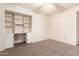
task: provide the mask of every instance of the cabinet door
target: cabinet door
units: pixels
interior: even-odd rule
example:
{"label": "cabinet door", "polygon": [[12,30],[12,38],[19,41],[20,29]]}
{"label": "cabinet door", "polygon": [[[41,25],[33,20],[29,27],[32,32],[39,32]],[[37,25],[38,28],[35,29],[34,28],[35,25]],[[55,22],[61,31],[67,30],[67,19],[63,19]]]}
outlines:
{"label": "cabinet door", "polygon": [[7,34],[5,36],[5,49],[9,48],[14,47],[14,41],[13,34],[11,33]]}
{"label": "cabinet door", "polygon": [[27,33],[27,43],[32,43],[32,33]]}

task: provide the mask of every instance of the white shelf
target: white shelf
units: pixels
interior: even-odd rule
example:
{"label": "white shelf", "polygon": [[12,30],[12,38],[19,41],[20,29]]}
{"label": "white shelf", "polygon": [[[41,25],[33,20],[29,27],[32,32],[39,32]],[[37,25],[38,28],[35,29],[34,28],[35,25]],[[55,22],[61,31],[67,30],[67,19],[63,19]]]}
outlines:
{"label": "white shelf", "polygon": [[30,21],[29,20],[25,20],[24,23],[30,23]]}
{"label": "white shelf", "polygon": [[13,22],[13,18],[11,17],[5,17],[5,21],[8,21]]}
{"label": "white shelf", "polygon": [[24,28],[24,32],[26,32],[26,33],[30,32],[30,29],[28,28]]}
{"label": "white shelf", "polygon": [[9,27],[6,27],[8,28],[4,28],[6,29],[5,32],[6,33],[13,33],[13,29]]}
{"label": "white shelf", "polygon": [[15,14],[15,19],[23,20],[23,16],[18,14]]}
{"label": "white shelf", "polygon": [[25,24],[25,27],[30,27],[30,25],[29,24]]}
{"label": "white shelf", "polygon": [[15,19],[15,24],[23,24],[23,20],[19,20]]}
{"label": "white shelf", "polygon": [[[26,15],[25,15],[17,13],[6,11],[5,14],[5,28],[6,30],[4,31],[9,32],[10,32],[14,33],[12,32],[17,33],[24,33],[25,32],[26,33],[31,31],[31,26],[32,28],[31,24],[31,20],[32,22],[31,17],[32,16]],[[9,30],[8,31],[8,29],[9,29]]]}
{"label": "white shelf", "polygon": [[23,18],[26,20],[30,20],[31,18],[27,16]]}
{"label": "white shelf", "polygon": [[9,26],[13,27],[13,23],[9,22],[5,22],[5,26]]}
{"label": "white shelf", "polygon": [[8,17],[13,17],[13,14],[11,13],[5,13],[5,16]]}
{"label": "white shelf", "polygon": [[24,26],[15,26],[15,33],[23,33],[24,32],[23,27]]}
{"label": "white shelf", "polygon": [[5,33],[13,33],[13,14],[5,12]]}
{"label": "white shelf", "polygon": [[[12,44],[16,43],[21,42],[25,40],[28,40],[26,39],[27,36],[26,35],[25,33],[28,33],[31,32],[32,29],[31,29],[32,26],[31,26],[31,23],[32,23],[31,16],[27,15],[20,14],[15,12],[9,12],[9,11],[5,11],[5,33],[8,34],[10,33],[10,34],[13,34],[13,37],[11,37],[12,38],[12,40],[14,40],[14,43],[11,44],[11,41],[10,43],[12,47]],[[9,43],[7,43],[7,46],[9,47]],[[8,40],[8,37],[7,37],[7,40]],[[4,36],[6,37],[7,35]],[[17,35],[17,38],[16,38]],[[22,34],[20,35],[20,34]],[[10,38],[9,39],[10,40]],[[5,39],[6,39],[6,38]],[[15,40],[14,40],[15,39]],[[18,39],[18,40],[17,39]],[[13,42],[13,41],[12,42]]]}

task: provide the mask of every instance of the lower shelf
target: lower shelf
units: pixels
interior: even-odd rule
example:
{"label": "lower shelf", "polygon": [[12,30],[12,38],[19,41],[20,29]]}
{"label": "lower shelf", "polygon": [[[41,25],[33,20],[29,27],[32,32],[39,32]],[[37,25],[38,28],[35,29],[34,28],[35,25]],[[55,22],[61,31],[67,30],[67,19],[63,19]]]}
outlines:
{"label": "lower shelf", "polygon": [[25,40],[15,40],[14,43],[15,44],[26,42]]}

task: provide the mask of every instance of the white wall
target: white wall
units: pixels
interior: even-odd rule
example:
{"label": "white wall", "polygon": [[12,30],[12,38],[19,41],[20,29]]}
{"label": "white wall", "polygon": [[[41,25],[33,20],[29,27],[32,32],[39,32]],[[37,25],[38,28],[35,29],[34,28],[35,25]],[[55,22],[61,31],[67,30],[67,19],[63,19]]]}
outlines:
{"label": "white wall", "polygon": [[77,16],[76,20],[77,19],[76,23],[78,24],[76,24],[77,30],[76,29],[77,39],[76,37],[77,41],[76,41],[79,45],[79,10],[76,15],[77,15],[76,18]]}
{"label": "white wall", "polygon": [[48,23],[50,23],[49,27],[50,25],[49,34],[49,38],[55,40],[59,41],[70,44],[75,45],[79,42],[76,42],[79,40],[76,38],[77,34],[76,31],[77,33],[77,27],[76,29],[77,24],[77,20],[76,15],[77,17],[76,12],[79,11],[79,6],[77,6],[72,8],[71,8],[65,11],[58,13],[54,15],[50,16],[50,22]]}
{"label": "white wall", "polygon": [[2,36],[1,30],[2,32],[1,24],[2,26],[1,21],[1,4],[0,7],[0,52],[1,50],[1,41],[2,37],[1,34]]}
{"label": "white wall", "polygon": [[4,22],[3,17],[3,11],[4,13],[3,9],[3,5],[1,3],[0,5],[0,51],[3,50],[4,50],[4,34],[3,36],[4,32],[3,27],[4,29],[3,25],[4,27],[3,22],[4,24],[3,20]]}
{"label": "white wall", "polygon": [[26,14],[31,15],[32,15],[32,33],[33,37],[32,42],[35,42],[47,39],[48,37],[47,32],[48,34],[48,26],[47,28],[48,24],[48,17],[42,14],[37,14],[30,10],[19,6],[18,5],[10,4],[4,4],[6,5],[5,8],[7,10],[8,10],[12,11]]}
{"label": "white wall", "polygon": [[31,28],[33,28],[32,32],[33,30],[33,42],[38,42],[36,41],[44,40],[48,39],[48,16],[43,15],[41,14],[42,15],[38,14],[40,15],[37,14],[33,16],[33,25],[32,23],[33,27]]}

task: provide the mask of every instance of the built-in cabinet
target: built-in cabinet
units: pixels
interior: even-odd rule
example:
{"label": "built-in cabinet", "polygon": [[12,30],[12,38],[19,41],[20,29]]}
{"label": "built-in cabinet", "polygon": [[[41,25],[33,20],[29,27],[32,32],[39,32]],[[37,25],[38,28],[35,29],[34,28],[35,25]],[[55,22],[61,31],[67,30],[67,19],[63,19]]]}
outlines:
{"label": "built-in cabinet", "polygon": [[[32,16],[18,13],[20,13],[12,12],[11,11],[5,11],[5,48],[11,48],[11,47],[14,47],[14,44],[16,44],[16,43],[20,43],[22,42],[25,41],[26,43],[30,43],[31,41],[30,40],[32,39],[31,29],[32,30]],[[27,41],[27,40],[29,40]],[[30,35],[29,35],[30,34]],[[29,41],[29,42],[28,42]]]}
{"label": "built-in cabinet", "polygon": [[5,34],[5,39],[4,37],[5,41],[5,49],[9,48],[14,47],[14,35],[11,33],[7,34]]}

